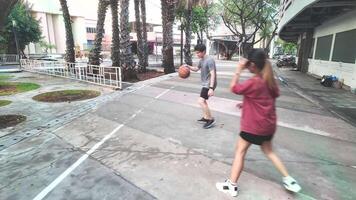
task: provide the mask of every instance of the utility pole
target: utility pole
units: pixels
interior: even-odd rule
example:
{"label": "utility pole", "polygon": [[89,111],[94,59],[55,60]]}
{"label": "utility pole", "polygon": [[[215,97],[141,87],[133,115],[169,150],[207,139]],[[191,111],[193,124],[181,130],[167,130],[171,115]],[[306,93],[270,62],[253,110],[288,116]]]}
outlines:
{"label": "utility pole", "polygon": [[180,49],[181,47],[180,58],[180,65],[183,65],[183,29],[182,25],[180,25],[181,35],[181,41],[180,42],[181,44]]}
{"label": "utility pole", "polygon": [[20,54],[18,42],[16,28],[15,30],[16,25],[16,21],[14,20],[12,20],[12,27],[14,35],[15,43],[16,45],[17,57],[21,68],[20,58]]}
{"label": "utility pole", "polygon": [[155,48],[156,46],[155,51],[156,63],[158,60],[158,49],[157,51],[158,46],[157,33],[155,33]]}

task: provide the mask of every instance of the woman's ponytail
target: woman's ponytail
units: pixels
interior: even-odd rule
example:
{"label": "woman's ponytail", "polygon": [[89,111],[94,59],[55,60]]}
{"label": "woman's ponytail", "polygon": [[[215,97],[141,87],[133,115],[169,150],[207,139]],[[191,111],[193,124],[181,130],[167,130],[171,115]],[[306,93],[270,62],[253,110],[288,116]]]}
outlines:
{"label": "woman's ponytail", "polygon": [[267,84],[270,89],[274,89],[276,86],[276,82],[274,77],[273,70],[271,64],[267,59],[265,63],[265,64],[261,72],[262,74],[263,79],[265,80]]}

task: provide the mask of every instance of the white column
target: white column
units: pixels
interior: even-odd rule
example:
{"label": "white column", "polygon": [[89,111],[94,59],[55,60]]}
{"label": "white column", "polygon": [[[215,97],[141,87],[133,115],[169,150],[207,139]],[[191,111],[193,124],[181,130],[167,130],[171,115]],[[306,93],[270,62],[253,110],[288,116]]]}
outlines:
{"label": "white column", "polygon": [[[55,34],[54,29],[53,19],[52,14],[47,14],[47,25],[48,37],[48,41],[47,41],[48,43],[56,46]],[[57,53],[56,48],[52,49],[49,49],[48,52],[51,53]]]}
{"label": "white column", "polygon": [[80,50],[82,50],[84,49],[83,44],[87,43],[86,32],[85,21],[84,17],[76,17],[73,19],[73,23],[72,26],[74,42],[75,46],[79,46],[80,48]]}
{"label": "white column", "polygon": [[56,47],[57,53],[59,53],[64,54],[66,49],[66,40],[65,27],[64,20],[62,15],[53,15],[53,19],[54,31],[55,35]]}
{"label": "white column", "polygon": [[209,56],[210,52],[211,45],[210,42],[211,42],[207,37],[206,42],[206,52]]}
{"label": "white column", "polygon": [[330,50],[329,61],[332,61],[333,51],[334,47],[335,39],[336,34],[334,33],[332,38],[331,49]]}
{"label": "white column", "polygon": [[275,52],[274,51],[275,45],[275,41],[277,36],[274,36],[270,44],[270,50],[269,48],[270,53],[269,51],[270,58],[273,58]]}

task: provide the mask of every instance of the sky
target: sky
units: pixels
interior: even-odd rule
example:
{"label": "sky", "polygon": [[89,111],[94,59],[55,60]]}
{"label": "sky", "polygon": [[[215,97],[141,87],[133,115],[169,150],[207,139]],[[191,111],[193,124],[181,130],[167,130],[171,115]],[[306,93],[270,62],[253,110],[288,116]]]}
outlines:
{"label": "sky", "polygon": [[[68,8],[69,6],[69,11],[72,16],[83,16],[87,19],[91,19],[96,20],[97,14],[98,0],[67,0]],[[26,0],[33,5],[32,9],[39,12],[47,12],[56,13],[60,14],[60,5],[58,0]],[[159,0],[146,0],[146,21],[149,23],[161,24],[161,8]],[[135,21],[134,1],[130,0],[130,4],[129,11],[130,9],[129,21]],[[107,11],[108,15],[110,12],[110,7]]]}
{"label": "sky", "polygon": [[[161,24],[161,4],[160,0],[146,0],[146,21],[149,23]],[[134,9],[134,5],[133,0],[130,0],[130,21],[135,21]]]}

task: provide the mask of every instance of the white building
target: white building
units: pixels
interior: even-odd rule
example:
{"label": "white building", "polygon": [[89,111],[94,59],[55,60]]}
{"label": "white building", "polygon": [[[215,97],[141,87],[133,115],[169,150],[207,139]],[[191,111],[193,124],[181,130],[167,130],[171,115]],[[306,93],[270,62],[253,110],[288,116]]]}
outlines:
{"label": "white building", "polygon": [[[55,45],[55,49],[49,49],[47,53],[53,53],[64,54],[66,48],[65,27],[60,4],[58,0],[26,0],[32,6],[31,11],[33,16],[40,21],[40,25],[42,29],[43,39],[46,43]],[[77,50],[84,51],[88,51],[93,46],[95,38],[97,19],[98,0],[67,0],[68,7],[72,20],[72,25],[74,41]],[[148,27],[148,41],[154,50],[150,52],[154,53],[161,54],[162,39],[161,18],[161,12],[160,1],[146,1],[146,15]],[[109,52],[110,50],[112,37],[111,10],[108,6],[104,25],[105,33],[102,43],[103,47],[103,51]],[[129,21],[132,26],[131,40],[134,47],[137,40],[136,37],[136,33],[133,32],[135,19],[133,1],[130,1],[129,13]],[[31,44],[25,49],[25,53],[32,54],[38,54],[43,53],[43,48],[38,44]],[[180,38],[180,31],[176,28],[179,26],[174,26],[175,53],[179,52]]]}
{"label": "white building", "polygon": [[298,53],[298,67],[304,72],[308,72],[319,76],[328,75],[333,75],[337,76],[339,80],[343,80],[345,85],[356,88],[356,0],[345,0],[341,1],[335,0],[282,0],[280,10],[280,20],[278,30],[280,38],[286,41],[293,42],[297,42],[299,46]]}
{"label": "white building", "polygon": [[[40,21],[40,25],[42,29],[42,33],[45,41],[49,44],[55,45],[55,48],[47,51],[50,53],[65,53],[65,27],[60,4],[58,0],[26,0],[32,6],[31,11],[33,16]],[[67,2],[72,21],[72,25],[74,41],[76,48],[83,50],[94,40],[95,34],[94,34],[96,26],[98,2],[97,0],[68,0]],[[38,44],[30,44],[26,49],[27,53],[42,53],[42,47]],[[108,14],[105,21],[105,33],[111,33],[111,23],[110,10],[108,10]],[[111,35],[105,34],[103,41],[103,45],[110,45]]]}

